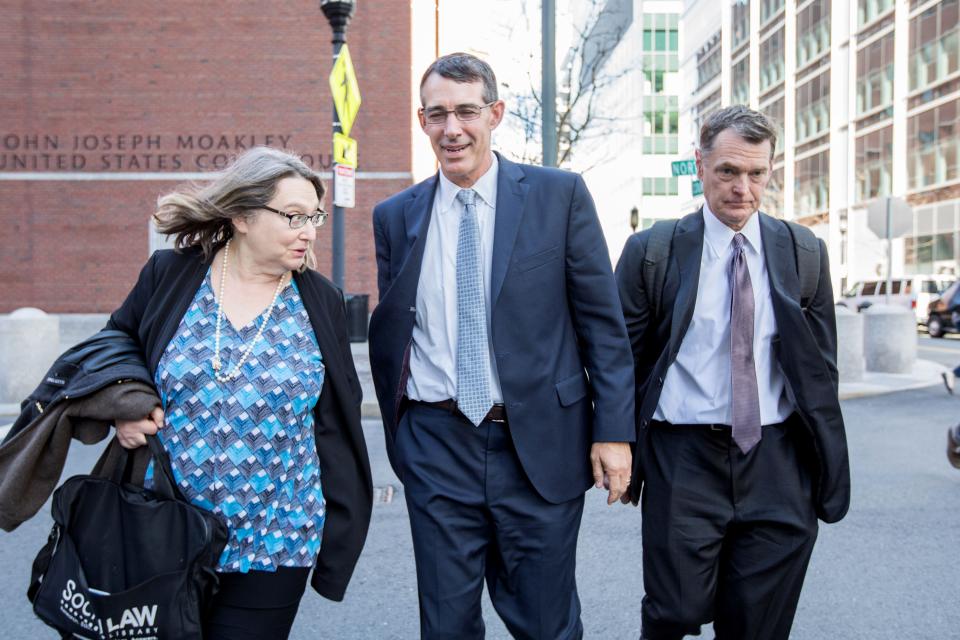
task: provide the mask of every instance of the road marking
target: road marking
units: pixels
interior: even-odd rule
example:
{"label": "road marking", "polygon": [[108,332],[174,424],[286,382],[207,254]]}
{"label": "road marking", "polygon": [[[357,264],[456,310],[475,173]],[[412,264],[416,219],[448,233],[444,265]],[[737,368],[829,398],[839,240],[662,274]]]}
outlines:
{"label": "road marking", "polygon": [[934,351],[939,352],[950,353],[956,355],[960,358],[960,348],[931,347],[928,346],[918,345],[918,350]]}

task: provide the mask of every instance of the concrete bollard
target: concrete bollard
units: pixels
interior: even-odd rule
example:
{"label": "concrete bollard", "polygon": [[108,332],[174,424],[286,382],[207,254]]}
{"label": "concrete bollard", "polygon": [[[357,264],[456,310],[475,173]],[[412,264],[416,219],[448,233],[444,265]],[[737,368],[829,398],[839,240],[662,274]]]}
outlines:
{"label": "concrete bollard", "polygon": [[43,377],[60,353],[59,318],[35,308],[20,308],[9,314],[0,315],[0,403],[18,403],[25,399],[42,381]]}
{"label": "concrete bollard", "polygon": [[863,378],[865,368],[864,349],[864,316],[844,306],[837,306],[836,311],[837,339],[838,351],[837,360],[840,382],[855,382]]}
{"label": "concrete bollard", "polygon": [[863,311],[864,323],[863,335],[864,339],[864,352],[867,370],[888,373],[910,373],[916,360],[917,342],[916,317],[911,309],[903,307],[883,305],[873,305]]}

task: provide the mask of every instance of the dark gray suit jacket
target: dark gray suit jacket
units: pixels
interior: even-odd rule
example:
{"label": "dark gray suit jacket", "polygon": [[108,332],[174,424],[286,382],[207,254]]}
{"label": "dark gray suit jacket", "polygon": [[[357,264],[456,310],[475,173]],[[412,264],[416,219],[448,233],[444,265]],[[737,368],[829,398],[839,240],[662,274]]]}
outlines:
{"label": "dark gray suit jacket", "polygon": [[[815,507],[819,518],[826,522],[840,521],[848,509],[850,496],[849,465],[844,425],[839,403],[834,302],[826,246],[820,241],[820,276],[816,293],[807,308],[801,308],[797,260],[791,235],[785,223],[762,213],[758,213],[774,313],[779,335],[773,346],[776,358],[784,374],[788,392],[805,427],[803,437],[796,439],[802,458],[815,477]],[[661,296],[659,317],[655,317],[649,304],[642,276],[649,230],[637,233],[628,239],[616,270],[619,291],[633,352],[636,378],[638,449],[647,445],[648,426],[657,406],[667,370],[676,358],[693,313],[696,300],[704,233],[703,214],[701,210],[683,217],[677,224]],[[644,476],[639,451],[634,456],[632,488],[634,500],[638,498]],[[816,250],[801,241],[799,251]]]}

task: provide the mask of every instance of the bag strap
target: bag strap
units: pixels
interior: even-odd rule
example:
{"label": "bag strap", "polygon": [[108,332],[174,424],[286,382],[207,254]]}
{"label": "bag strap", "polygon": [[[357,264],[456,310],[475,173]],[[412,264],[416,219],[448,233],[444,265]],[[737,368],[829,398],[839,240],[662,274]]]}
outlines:
{"label": "bag strap", "polygon": [[154,462],[153,489],[157,494],[169,499],[187,502],[186,498],[181,493],[174,478],[168,455],[158,438],[154,435],[147,435],[146,440]]}
{"label": "bag strap", "polygon": [[784,221],[792,237],[797,266],[797,272],[800,284],[801,302],[801,307],[806,310],[810,305],[818,287],[820,272],[820,242],[809,228],[792,221]]}
{"label": "bag strap", "polygon": [[660,305],[673,238],[678,221],[677,219],[655,221],[650,231],[644,258],[642,275],[644,286],[648,301],[654,312],[654,318],[660,318]]}

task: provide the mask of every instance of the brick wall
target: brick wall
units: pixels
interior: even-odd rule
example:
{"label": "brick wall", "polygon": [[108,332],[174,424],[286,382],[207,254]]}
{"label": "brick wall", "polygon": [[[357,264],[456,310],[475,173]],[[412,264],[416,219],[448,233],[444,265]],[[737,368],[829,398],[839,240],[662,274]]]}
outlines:
{"label": "brick wall", "polygon": [[[330,29],[315,0],[270,3],[241,1],[196,2],[127,0],[122,2],[21,2],[0,4],[0,217],[0,313],[31,305],[52,312],[109,312],[123,299],[148,254],[148,219],[157,196],[182,183],[182,173],[216,168],[247,146],[263,142],[301,152],[315,168],[329,168],[332,105],[327,80],[331,63]],[[393,0],[361,1],[347,36],[364,101],[351,135],[359,141],[360,172],[410,173],[410,4]],[[374,294],[376,278],[370,215],[373,204],[410,184],[410,180],[357,180],[357,208],[346,210],[346,290]],[[331,227],[324,227],[316,250],[321,270],[329,275],[331,260]],[[170,180],[102,180],[117,172],[171,172]],[[49,174],[66,172],[90,179],[59,180]]]}

